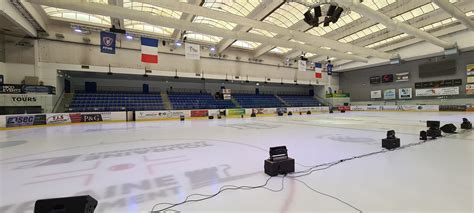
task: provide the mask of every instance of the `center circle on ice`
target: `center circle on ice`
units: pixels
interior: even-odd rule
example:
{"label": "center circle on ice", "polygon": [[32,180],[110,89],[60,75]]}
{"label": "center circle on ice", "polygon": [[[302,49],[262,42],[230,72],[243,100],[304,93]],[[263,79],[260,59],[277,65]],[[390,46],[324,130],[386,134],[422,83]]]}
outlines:
{"label": "center circle on ice", "polygon": [[107,170],[112,171],[118,171],[127,170],[132,168],[136,165],[132,164],[119,164],[109,167],[109,169]]}

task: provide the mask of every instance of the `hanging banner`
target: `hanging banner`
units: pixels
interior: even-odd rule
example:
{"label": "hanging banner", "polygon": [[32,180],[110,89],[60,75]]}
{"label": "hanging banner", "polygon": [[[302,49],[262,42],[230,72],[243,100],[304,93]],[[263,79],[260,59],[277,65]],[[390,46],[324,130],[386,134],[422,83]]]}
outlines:
{"label": "hanging banner", "polygon": [[114,33],[106,32],[102,31],[100,34],[101,38],[100,48],[102,53],[113,54],[115,54],[116,42],[116,36]]}
{"label": "hanging banner", "polygon": [[396,99],[396,89],[386,89],[388,90],[384,90],[384,99]]}
{"label": "hanging banner", "polygon": [[320,63],[315,63],[315,78],[322,78],[322,64]]}
{"label": "hanging banner", "polygon": [[403,73],[397,73],[396,76],[396,82],[402,82],[409,81],[409,72],[405,72]]}
{"label": "hanging banner", "polygon": [[440,88],[422,89],[416,89],[415,92],[416,96],[435,96],[454,95],[459,95],[459,87],[443,87],[445,88]]}
{"label": "hanging banner", "polygon": [[400,88],[399,91],[399,99],[411,99],[412,97],[412,88]]}
{"label": "hanging banner", "polygon": [[371,98],[373,99],[377,99],[382,98],[382,91],[380,90],[374,90],[376,91],[371,91]]}
{"label": "hanging banner", "polygon": [[195,44],[185,43],[185,57],[186,59],[195,60],[200,60],[200,45]]}
{"label": "hanging banner", "polygon": [[298,60],[298,70],[301,71],[306,71],[307,61],[303,60]]}
{"label": "hanging banner", "polygon": [[333,69],[333,64],[327,64],[327,68],[325,69],[327,69],[327,73],[328,75],[332,75]]}
{"label": "hanging banner", "polygon": [[158,63],[158,40],[156,39],[141,37],[141,61],[147,63]]}

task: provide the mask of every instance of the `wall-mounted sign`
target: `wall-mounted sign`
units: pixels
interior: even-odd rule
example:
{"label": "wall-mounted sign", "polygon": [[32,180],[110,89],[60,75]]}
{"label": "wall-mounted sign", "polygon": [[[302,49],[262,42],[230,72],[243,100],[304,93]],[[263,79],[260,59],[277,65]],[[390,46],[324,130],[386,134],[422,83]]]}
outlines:
{"label": "wall-mounted sign", "polygon": [[396,89],[386,89],[388,90],[384,90],[384,99],[388,99],[388,100],[392,99],[396,99]]}
{"label": "wall-mounted sign", "polygon": [[374,90],[376,91],[371,91],[371,99],[377,99],[382,98],[382,91],[380,90]]}
{"label": "wall-mounted sign", "polygon": [[474,95],[474,84],[467,84],[466,87],[466,95]]}
{"label": "wall-mounted sign", "polygon": [[389,83],[394,81],[394,78],[393,74],[385,74],[387,75],[383,75],[382,78],[382,83]]}
{"label": "wall-mounted sign", "polygon": [[396,76],[396,81],[399,82],[409,81],[409,72],[405,72],[403,73],[397,73]]}
{"label": "wall-mounted sign", "polygon": [[381,79],[380,76],[373,76],[369,78],[370,82],[370,84],[379,84],[381,83]]}
{"label": "wall-mounted sign", "polygon": [[442,87],[444,88],[439,88],[421,89],[416,89],[415,93],[417,97],[418,96],[440,96],[455,95],[459,95],[459,87]]}
{"label": "wall-mounted sign", "polygon": [[412,97],[412,88],[400,88],[399,91],[399,99],[411,99]]}

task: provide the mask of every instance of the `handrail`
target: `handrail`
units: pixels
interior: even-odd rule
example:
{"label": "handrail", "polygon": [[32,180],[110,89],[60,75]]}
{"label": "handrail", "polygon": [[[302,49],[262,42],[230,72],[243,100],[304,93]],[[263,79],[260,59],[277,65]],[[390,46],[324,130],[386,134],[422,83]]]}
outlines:
{"label": "handrail", "polygon": [[56,112],[57,109],[56,109],[59,102],[62,101],[63,97],[64,98],[65,91],[64,87],[60,95],[60,96],[56,101],[56,102],[53,107],[52,112]]}

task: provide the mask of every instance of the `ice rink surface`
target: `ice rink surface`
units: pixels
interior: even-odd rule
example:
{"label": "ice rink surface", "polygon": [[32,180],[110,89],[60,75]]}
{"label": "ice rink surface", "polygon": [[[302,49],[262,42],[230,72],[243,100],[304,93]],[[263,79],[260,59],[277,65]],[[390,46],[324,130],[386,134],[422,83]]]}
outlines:
{"label": "ice rink surface", "polygon": [[[391,112],[349,112],[345,113],[301,115],[278,117],[238,118],[215,120],[155,121],[131,123],[109,123],[57,126],[0,131],[0,197],[0,213],[32,213],[35,199],[89,194],[100,202],[95,212],[102,213],[107,212],[142,213],[149,212],[155,203],[176,203],[182,201],[191,193],[213,194],[223,185],[261,185],[269,178],[263,172],[263,162],[268,156],[268,149],[273,146],[286,145],[290,156],[296,160],[296,170],[301,171],[311,166],[362,154],[381,150],[381,139],[386,136],[386,131],[394,128],[403,145],[418,142],[419,130],[426,130],[426,120],[439,120],[443,123],[454,123],[458,128],[464,116],[474,122],[474,114],[444,112],[439,113]],[[472,131],[465,131],[416,146],[345,162],[298,179],[314,189],[338,198],[365,212],[473,212],[473,150],[474,136]],[[268,187],[275,190],[283,188],[279,193],[263,189],[226,191],[209,200],[189,203],[174,208],[168,212],[358,212],[337,200],[313,191],[295,179],[279,177],[271,178]],[[155,210],[168,207],[160,204]],[[193,199],[203,198],[196,195]]]}

